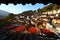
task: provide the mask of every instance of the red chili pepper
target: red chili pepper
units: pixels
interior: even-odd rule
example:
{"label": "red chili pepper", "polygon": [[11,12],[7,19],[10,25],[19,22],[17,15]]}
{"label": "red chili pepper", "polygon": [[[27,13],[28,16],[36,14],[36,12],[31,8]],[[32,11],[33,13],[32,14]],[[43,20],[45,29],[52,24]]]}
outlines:
{"label": "red chili pepper", "polygon": [[14,30],[15,32],[19,32],[25,30],[25,27],[23,26],[17,26]]}
{"label": "red chili pepper", "polygon": [[47,29],[43,29],[41,30],[42,32],[43,33],[50,36],[54,36],[55,34],[49,30]]}
{"label": "red chili pepper", "polygon": [[36,33],[37,31],[37,29],[33,27],[30,27],[28,30],[28,32],[32,33]]}

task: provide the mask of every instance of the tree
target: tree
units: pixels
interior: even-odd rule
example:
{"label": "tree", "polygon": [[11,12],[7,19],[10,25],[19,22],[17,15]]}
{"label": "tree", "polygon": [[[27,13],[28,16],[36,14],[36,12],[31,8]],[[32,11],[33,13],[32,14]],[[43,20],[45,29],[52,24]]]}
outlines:
{"label": "tree", "polygon": [[57,9],[57,5],[55,3],[52,9],[55,10]]}
{"label": "tree", "polygon": [[39,12],[41,12],[41,9],[39,8],[36,10]]}
{"label": "tree", "polygon": [[20,14],[22,15],[26,15],[27,16],[28,15],[29,16],[33,14],[33,11],[31,10],[27,11],[25,11]]}
{"label": "tree", "polygon": [[13,12],[12,14],[11,12],[9,15],[10,18],[13,18],[14,16]]}

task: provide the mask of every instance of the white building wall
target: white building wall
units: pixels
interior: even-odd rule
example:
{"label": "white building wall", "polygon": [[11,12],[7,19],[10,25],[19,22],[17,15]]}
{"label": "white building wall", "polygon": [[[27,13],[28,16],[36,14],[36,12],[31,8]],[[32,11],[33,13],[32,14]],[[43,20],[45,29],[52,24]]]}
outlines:
{"label": "white building wall", "polygon": [[43,14],[47,14],[47,12],[43,12]]}
{"label": "white building wall", "polygon": [[56,12],[59,13],[60,13],[60,9]]}
{"label": "white building wall", "polygon": [[49,11],[48,13],[49,15],[52,14],[52,11]]}
{"label": "white building wall", "polygon": [[53,10],[53,14],[56,14],[58,12],[55,10]]}

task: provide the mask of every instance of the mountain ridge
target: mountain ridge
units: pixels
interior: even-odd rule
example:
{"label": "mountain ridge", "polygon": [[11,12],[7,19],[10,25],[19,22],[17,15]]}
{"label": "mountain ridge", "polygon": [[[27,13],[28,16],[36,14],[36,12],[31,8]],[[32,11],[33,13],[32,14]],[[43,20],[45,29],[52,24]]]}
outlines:
{"label": "mountain ridge", "polygon": [[0,10],[0,18],[2,18],[6,16],[8,16],[9,12],[2,10]]}

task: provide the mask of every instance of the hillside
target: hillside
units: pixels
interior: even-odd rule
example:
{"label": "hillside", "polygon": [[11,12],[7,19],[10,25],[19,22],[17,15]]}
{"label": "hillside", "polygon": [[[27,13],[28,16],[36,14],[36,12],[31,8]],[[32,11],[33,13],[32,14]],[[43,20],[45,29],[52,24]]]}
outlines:
{"label": "hillside", "polygon": [[2,10],[0,10],[0,18],[2,18],[8,15],[9,13],[9,12]]}
{"label": "hillside", "polygon": [[53,10],[57,10],[60,9],[60,5],[54,4],[50,4],[41,9],[37,9],[38,12],[44,12]]}

